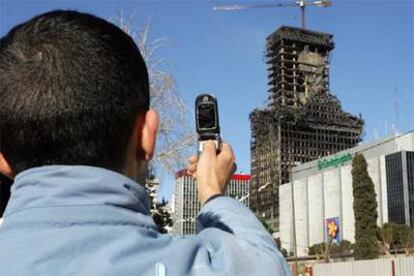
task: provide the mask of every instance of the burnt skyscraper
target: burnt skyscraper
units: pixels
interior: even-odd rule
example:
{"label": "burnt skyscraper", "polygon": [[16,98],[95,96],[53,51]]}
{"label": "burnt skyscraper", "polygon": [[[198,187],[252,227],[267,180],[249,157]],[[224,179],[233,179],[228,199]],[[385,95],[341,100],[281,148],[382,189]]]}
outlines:
{"label": "burnt skyscraper", "polygon": [[324,33],[290,27],[282,27],[267,38],[267,61],[269,82],[268,99],[268,106],[264,109],[255,109],[250,115],[252,136],[251,141],[251,202],[252,208],[259,216],[265,218],[270,223],[274,230],[278,229],[279,206],[278,187],[289,181],[290,167],[302,163],[317,159],[354,146],[360,142],[363,125],[362,119],[342,110],[341,104],[337,97],[331,94],[329,88],[329,76],[330,52],[335,48],[332,35]]}

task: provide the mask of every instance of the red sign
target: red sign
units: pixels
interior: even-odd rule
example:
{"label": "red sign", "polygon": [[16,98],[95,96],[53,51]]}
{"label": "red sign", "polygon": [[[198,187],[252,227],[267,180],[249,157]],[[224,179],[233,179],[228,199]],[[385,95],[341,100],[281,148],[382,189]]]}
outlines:
{"label": "red sign", "polygon": [[[234,174],[232,178],[232,180],[243,181],[249,181],[251,180],[251,176],[248,174]],[[188,174],[186,169],[185,169],[178,171],[175,175],[175,179],[177,179],[183,177],[190,177],[192,176]]]}

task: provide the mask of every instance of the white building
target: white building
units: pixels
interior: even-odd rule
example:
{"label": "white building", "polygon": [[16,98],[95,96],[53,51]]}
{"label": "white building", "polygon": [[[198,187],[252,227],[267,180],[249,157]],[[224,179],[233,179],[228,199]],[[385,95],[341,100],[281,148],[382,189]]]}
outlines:
{"label": "white building", "polygon": [[[186,170],[182,170],[176,173],[175,180],[174,193],[172,202],[173,206],[173,221],[174,223],[172,233],[177,235],[196,234],[196,218],[200,210],[200,204],[198,199],[196,183],[195,179],[186,173]],[[249,206],[250,175],[246,174],[235,174],[227,187],[226,195],[227,195],[240,200],[245,206]]]}
{"label": "white building", "polygon": [[[295,212],[296,240],[298,257],[307,255],[307,248],[314,244],[323,242],[327,240],[327,225],[337,227],[336,240],[344,239],[354,242],[354,233],[353,190],[352,186],[351,165],[352,158],[355,153],[362,153],[368,162],[368,172],[374,183],[378,208],[378,225],[388,222],[404,223],[413,227],[414,223],[414,133],[387,138],[373,143],[358,146],[321,159],[299,165],[293,169],[293,173]],[[280,235],[282,247],[293,252],[293,238],[292,185],[288,183],[280,186],[279,190],[280,208]]]}

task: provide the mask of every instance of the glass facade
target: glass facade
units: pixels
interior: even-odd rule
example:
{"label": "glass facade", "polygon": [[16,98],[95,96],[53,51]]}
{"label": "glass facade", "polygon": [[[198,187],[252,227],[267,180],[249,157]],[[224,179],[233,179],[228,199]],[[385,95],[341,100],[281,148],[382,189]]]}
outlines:
{"label": "glass facade", "polygon": [[184,205],[183,212],[183,233],[184,235],[188,234],[192,234],[196,233],[196,224],[195,220],[201,207],[199,202],[198,202],[196,182],[190,177],[185,177],[187,181],[186,182],[183,188],[184,194],[183,201]]}
{"label": "glass facade", "polygon": [[407,150],[406,154],[407,172],[408,183],[409,199],[409,203],[410,223],[411,227],[414,228],[414,152],[408,152]]}
{"label": "glass facade", "polygon": [[400,224],[405,224],[404,195],[403,175],[402,156],[402,152],[399,152],[385,156],[386,166],[387,192],[388,210],[389,222],[392,222]]}

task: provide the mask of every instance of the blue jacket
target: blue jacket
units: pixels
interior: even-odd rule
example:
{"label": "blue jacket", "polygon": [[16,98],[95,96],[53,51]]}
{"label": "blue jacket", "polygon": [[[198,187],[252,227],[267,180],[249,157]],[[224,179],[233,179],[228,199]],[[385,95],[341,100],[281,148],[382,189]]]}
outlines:
{"label": "blue jacket", "polygon": [[154,275],[158,276],[185,275],[290,275],[288,266],[269,235],[254,214],[237,201],[228,197],[218,197],[204,205],[198,217],[200,229],[198,235],[176,236],[158,233],[152,219],[149,215],[150,200],[144,188],[130,179],[120,174],[100,168],[84,166],[45,166],[24,171],[16,176],[11,195],[0,230],[0,276],[29,275],[50,275],[54,276],[75,275],[95,276],[106,275]]}

